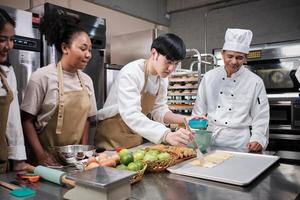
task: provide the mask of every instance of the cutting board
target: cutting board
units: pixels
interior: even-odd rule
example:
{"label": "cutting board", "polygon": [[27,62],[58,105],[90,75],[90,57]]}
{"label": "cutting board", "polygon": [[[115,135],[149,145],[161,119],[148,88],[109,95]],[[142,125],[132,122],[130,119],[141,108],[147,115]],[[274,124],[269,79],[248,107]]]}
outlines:
{"label": "cutting board", "polygon": [[249,184],[256,178],[271,166],[279,160],[278,156],[249,153],[216,150],[209,153],[220,152],[225,152],[232,153],[234,157],[232,157],[220,164],[212,168],[207,168],[196,166],[190,164],[196,159],[186,161],[177,165],[170,167],[166,169],[172,173],[189,176],[204,179],[226,183],[242,186],[245,186]]}

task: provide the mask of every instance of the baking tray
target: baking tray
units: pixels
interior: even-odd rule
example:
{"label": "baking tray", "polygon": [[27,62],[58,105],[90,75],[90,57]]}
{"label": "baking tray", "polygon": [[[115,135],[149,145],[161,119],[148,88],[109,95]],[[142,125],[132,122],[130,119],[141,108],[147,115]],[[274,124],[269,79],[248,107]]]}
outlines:
{"label": "baking tray", "polygon": [[93,187],[100,188],[107,188],[112,186],[119,182],[124,181],[124,180],[128,182],[129,185],[129,181],[132,176],[136,175],[136,172],[133,172],[125,170],[121,170],[109,167],[105,167],[101,166],[102,167],[97,167],[92,169],[78,172],[74,172],[67,174],[67,178],[75,181],[76,183],[80,185]]}
{"label": "baking tray", "polygon": [[276,156],[250,153],[245,153],[229,151],[216,150],[209,153],[220,152],[225,152],[232,153],[234,157],[232,157],[220,164],[212,168],[207,168],[196,166],[191,164],[194,159],[186,161],[177,165],[170,167],[167,170],[175,174],[184,175],[199,178],[231,184],[241,186],[245,186],[249,184],[256,178],[272,165],[278,161],[280,157]]}

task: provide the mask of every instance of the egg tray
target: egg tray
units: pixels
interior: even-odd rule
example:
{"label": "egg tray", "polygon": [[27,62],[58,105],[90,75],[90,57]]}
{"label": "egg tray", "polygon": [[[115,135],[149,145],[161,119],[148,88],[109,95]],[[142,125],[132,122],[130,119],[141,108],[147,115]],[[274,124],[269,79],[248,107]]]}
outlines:
{"label": "egg tray", "polygon": [[147,164],[144,163],[144,165],[143,169],[139,170],[136,175],[130,178],[130,184],[133,184],[139,182],[141,179],[142,181],[142,179],[147,168]]}

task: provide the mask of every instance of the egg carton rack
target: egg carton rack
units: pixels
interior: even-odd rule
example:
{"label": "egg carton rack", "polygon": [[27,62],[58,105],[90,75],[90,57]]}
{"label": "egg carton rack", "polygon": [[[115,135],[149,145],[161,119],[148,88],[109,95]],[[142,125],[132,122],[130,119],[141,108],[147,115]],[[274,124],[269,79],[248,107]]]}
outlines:
{"label": "egg carton rack", "polygon": [[[174,113],[178,113],[187,115],[191,114],[197,95],[198,86],[203,76],[207,69],[207,65],[215,67],[217,62],[216,58],[211,54],[200,54],[197,49],[187,49],[187,54],[186,58],[197,58],[191,62],[188,69],[182,69],[181,66],[174,72],[173,72],[169,78],[168,97],[168,103],[169,107]],[[208,62],[202,59],[202,58],[206,57],[212,57],[212,62]],[[195,65],[197,66],[195,71]]]}

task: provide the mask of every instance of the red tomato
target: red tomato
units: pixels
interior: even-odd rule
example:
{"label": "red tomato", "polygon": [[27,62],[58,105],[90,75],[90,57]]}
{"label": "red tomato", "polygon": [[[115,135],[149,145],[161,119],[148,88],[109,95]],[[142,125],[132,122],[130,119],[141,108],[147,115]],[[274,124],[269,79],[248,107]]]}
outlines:
{"label": "red tomato", "polygon": [[123,148],[121,147],[117,147],[115,148],[116,152],[120,152]]}

